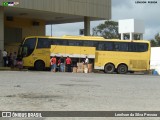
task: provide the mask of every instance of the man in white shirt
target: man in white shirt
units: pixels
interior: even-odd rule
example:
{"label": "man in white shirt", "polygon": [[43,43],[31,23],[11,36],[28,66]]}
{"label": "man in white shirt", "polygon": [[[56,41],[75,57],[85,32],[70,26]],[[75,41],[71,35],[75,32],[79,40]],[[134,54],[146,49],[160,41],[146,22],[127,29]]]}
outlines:
{"label": "man in white shirt", "polygon": [[86,55],[85,63],[88,64],[89,60],[87,56]]}
{"label": "man in white shirt", "polygon": [[85,64],[87,67],[88,69],[88,66],[89,60],[87,56],[86,56],[85,60]]}
{"label": "man in white shirt", "polygon": [[7,52],[4,48],[4,51],[2,53],[4,63],[4,67],[8,66],[7,65]]}

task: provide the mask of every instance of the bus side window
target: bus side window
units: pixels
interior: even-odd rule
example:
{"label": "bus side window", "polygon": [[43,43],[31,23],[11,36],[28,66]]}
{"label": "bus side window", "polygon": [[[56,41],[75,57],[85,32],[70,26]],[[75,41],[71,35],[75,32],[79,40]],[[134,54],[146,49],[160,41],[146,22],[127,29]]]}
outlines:
{"label": "bus side window", "polygon": [[93,47],[93,41],[88,41],[90,40],[86,41],[84,41],[83,40],[82,45],[88,47]]}
{"label": "bus side window", "polygon": [[98,46],[98,50],[99,50],[103,51],[104,49],[104,43],[103,42],[99,42]]}
{"label": "bus side window", "polygon": [[83,46],[89,46],[89,42],[88,41],[84,41],[83,44]]}
{"label": "bus side window", "polygon": [[51,39],[51,45],[64,45],[68,46],[67,40],[57,39]]}
{"label": "bus side window", "polygon": [[114,51],[119,51],[119,44],[115,43],[114,44]]}
{"label": "bus side window", "polygon": [[50,48],[51,41],[49,40],[51,39],[45,38],[38,38],[38,43],[37,48]]}
{"label": "bus side window", "polygon": [[82,46],[82,41],[76,41],[76,46]]}
{"label": "bus side window", "polygon": [[134,44],[136,43],[131,43],[133,42],[129,43],[129,52],[136,52],[136,48]]}
{"label": "bus side window", "polygon": [[121,42],[119,48],[120,46],[120,51],[128,51],[128,43],[124,42]]}
{"label": "bus side window", "polygon": [[68,43],[69,46],[76,46],[76,42],[73,40],[69,40]]}
{"label": "bus side window", "polygon": [[53,45],[60,45],[60,40],[54,39],[53,39],[51,43]]}
{"label": "bus side window", "polygon": [[132,52],[138,52],[138,44],[136,43],[129,43],[129,51]]}
{"label": "bus side window", "polygon": [[100,44],[96,41],[92,41],[93,45],[94,48],[95,46],[96,50],[98,50],[98,45]]}
{"label": "bus side window", "polygon": [[113,42],[105,42],[105,50],[108,51],[113,51]]}
{"label": "bus side window", "polygon": [[62,45],[67,46],[68,46],[68,41],[66,40],[62,40]]}
{"label": "bus side window", "polygon": [[116,42],[118,43],[114,43],[114,50],[117,51],[128,51],[128,43],[122,42]]}
{"label": "bus side window", "polygon": [[132,52],[143,52],[148,51],[148,43],[129,43],[129,51]]}
{"label": "bus side window", "polygon": [[138,51],[140,52],[144,52],[148,50],[148,44],[146,43],[139,43],[138,46]]}

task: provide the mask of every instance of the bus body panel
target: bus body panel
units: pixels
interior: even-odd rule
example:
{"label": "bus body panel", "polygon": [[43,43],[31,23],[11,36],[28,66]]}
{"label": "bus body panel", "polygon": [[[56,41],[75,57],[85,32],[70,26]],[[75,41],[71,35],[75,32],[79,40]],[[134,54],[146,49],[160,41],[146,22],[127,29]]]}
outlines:
{"label": "bus body panel", "polygon": [[62,57],[60,56],[66,57],[68,56],[72,58],[85,58],[87,56],[90,58],[95,58],[95,47],[90,47],[74,46],[63,46],[55,45],[51,45],[50,54],[50,56],[54,56],[56,55],[58,57]]}
{"label": "bus body panel", "polygon": [[150,57],[150,53],[149,52],[145,52],[144,54],[144,52],[140,53],[136,52],[132,53],[134,52],[116,52],[108,51],[110,52],[104,51],[106,52],[102,51],[98,51],[97,53],[96,51],[95,67],[95,69],[99,69],[103,70],[105,65],[108,63],[113,63],[116,69],[118,66],[118,65],[122,64],[126,64],[128,66],[128,70],[131,71],[139,71],[143,70],[143,71],[151,69],[149,67],[149,64],[150,60],[148,58]]}

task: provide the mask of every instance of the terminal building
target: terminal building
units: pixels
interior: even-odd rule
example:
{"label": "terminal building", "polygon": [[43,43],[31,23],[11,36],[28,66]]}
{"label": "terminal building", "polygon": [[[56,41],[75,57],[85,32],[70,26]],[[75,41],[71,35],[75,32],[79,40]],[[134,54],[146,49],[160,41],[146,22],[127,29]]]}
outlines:
{"label": "terminal building", "polygon": [[[0,50],[3,50],[7,44],[14,43],[20,43],[24,37],[37,35],[44,36],[45,34],[45,25],[54,24],[68,23],[79,22],[83,22],[84,20],[84,35],[90,35],[90,21],[101,20],[107,20],[111,19],[111,0],[6,0],[0,0]],[[0,65],[2,65],[2,58],[0,61]]]}

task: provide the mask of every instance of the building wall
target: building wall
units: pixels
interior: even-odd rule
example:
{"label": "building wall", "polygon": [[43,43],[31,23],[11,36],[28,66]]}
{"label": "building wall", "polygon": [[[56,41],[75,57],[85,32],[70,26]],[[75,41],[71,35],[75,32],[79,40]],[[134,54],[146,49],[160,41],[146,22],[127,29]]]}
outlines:
{"label": "building wall", "polygon": [[40,36],[45,36],[45,22],[42,20],[37,20],[35,21],[39,22],[39,26],[33,26],[33,20],[24,18],[18,18],[14,17],[13,21],[7,21],[5,18],[4,25],[5,23],[4,36],[4,46],[8,53],[18,52],[18,47],[20,44],[20,43],[23,39],[24,38],[28,36],[35,36],[33,35]]}
{"label": "building wall", "polygon": [[[36,10],[40,10],[52,12],[62,13],[76,15],[92,17],[98,18],[109,19],[111,18],[111,0],[15,0],[19,2],[19,5],[18,5],[14,7],[23,8],[32,9]],[[5,2],[5,0],[0,0],[1,2]],[[6,0],[9,1],[14,1],[12,0]]]}
{"label": "building wall", "polygon": [[[26,37],[27,36],[31,36],[35,35],[39,36],[37,35],[44,36],[45,34],[45,21],[41,20],[36,20],[36,22],[39,22],[39,26],[33,26],[33,20],[29,19],[19,18],[14,17],[14,20],[13,21],[9,21],[5,20],[4,23],[5,23],[5,27],[10,28],[18,28],[22,29],[22,38]],[[6,42],[11,40],[5,40],[5,42]],[[10,34],[9,32],[8,34]]]}

